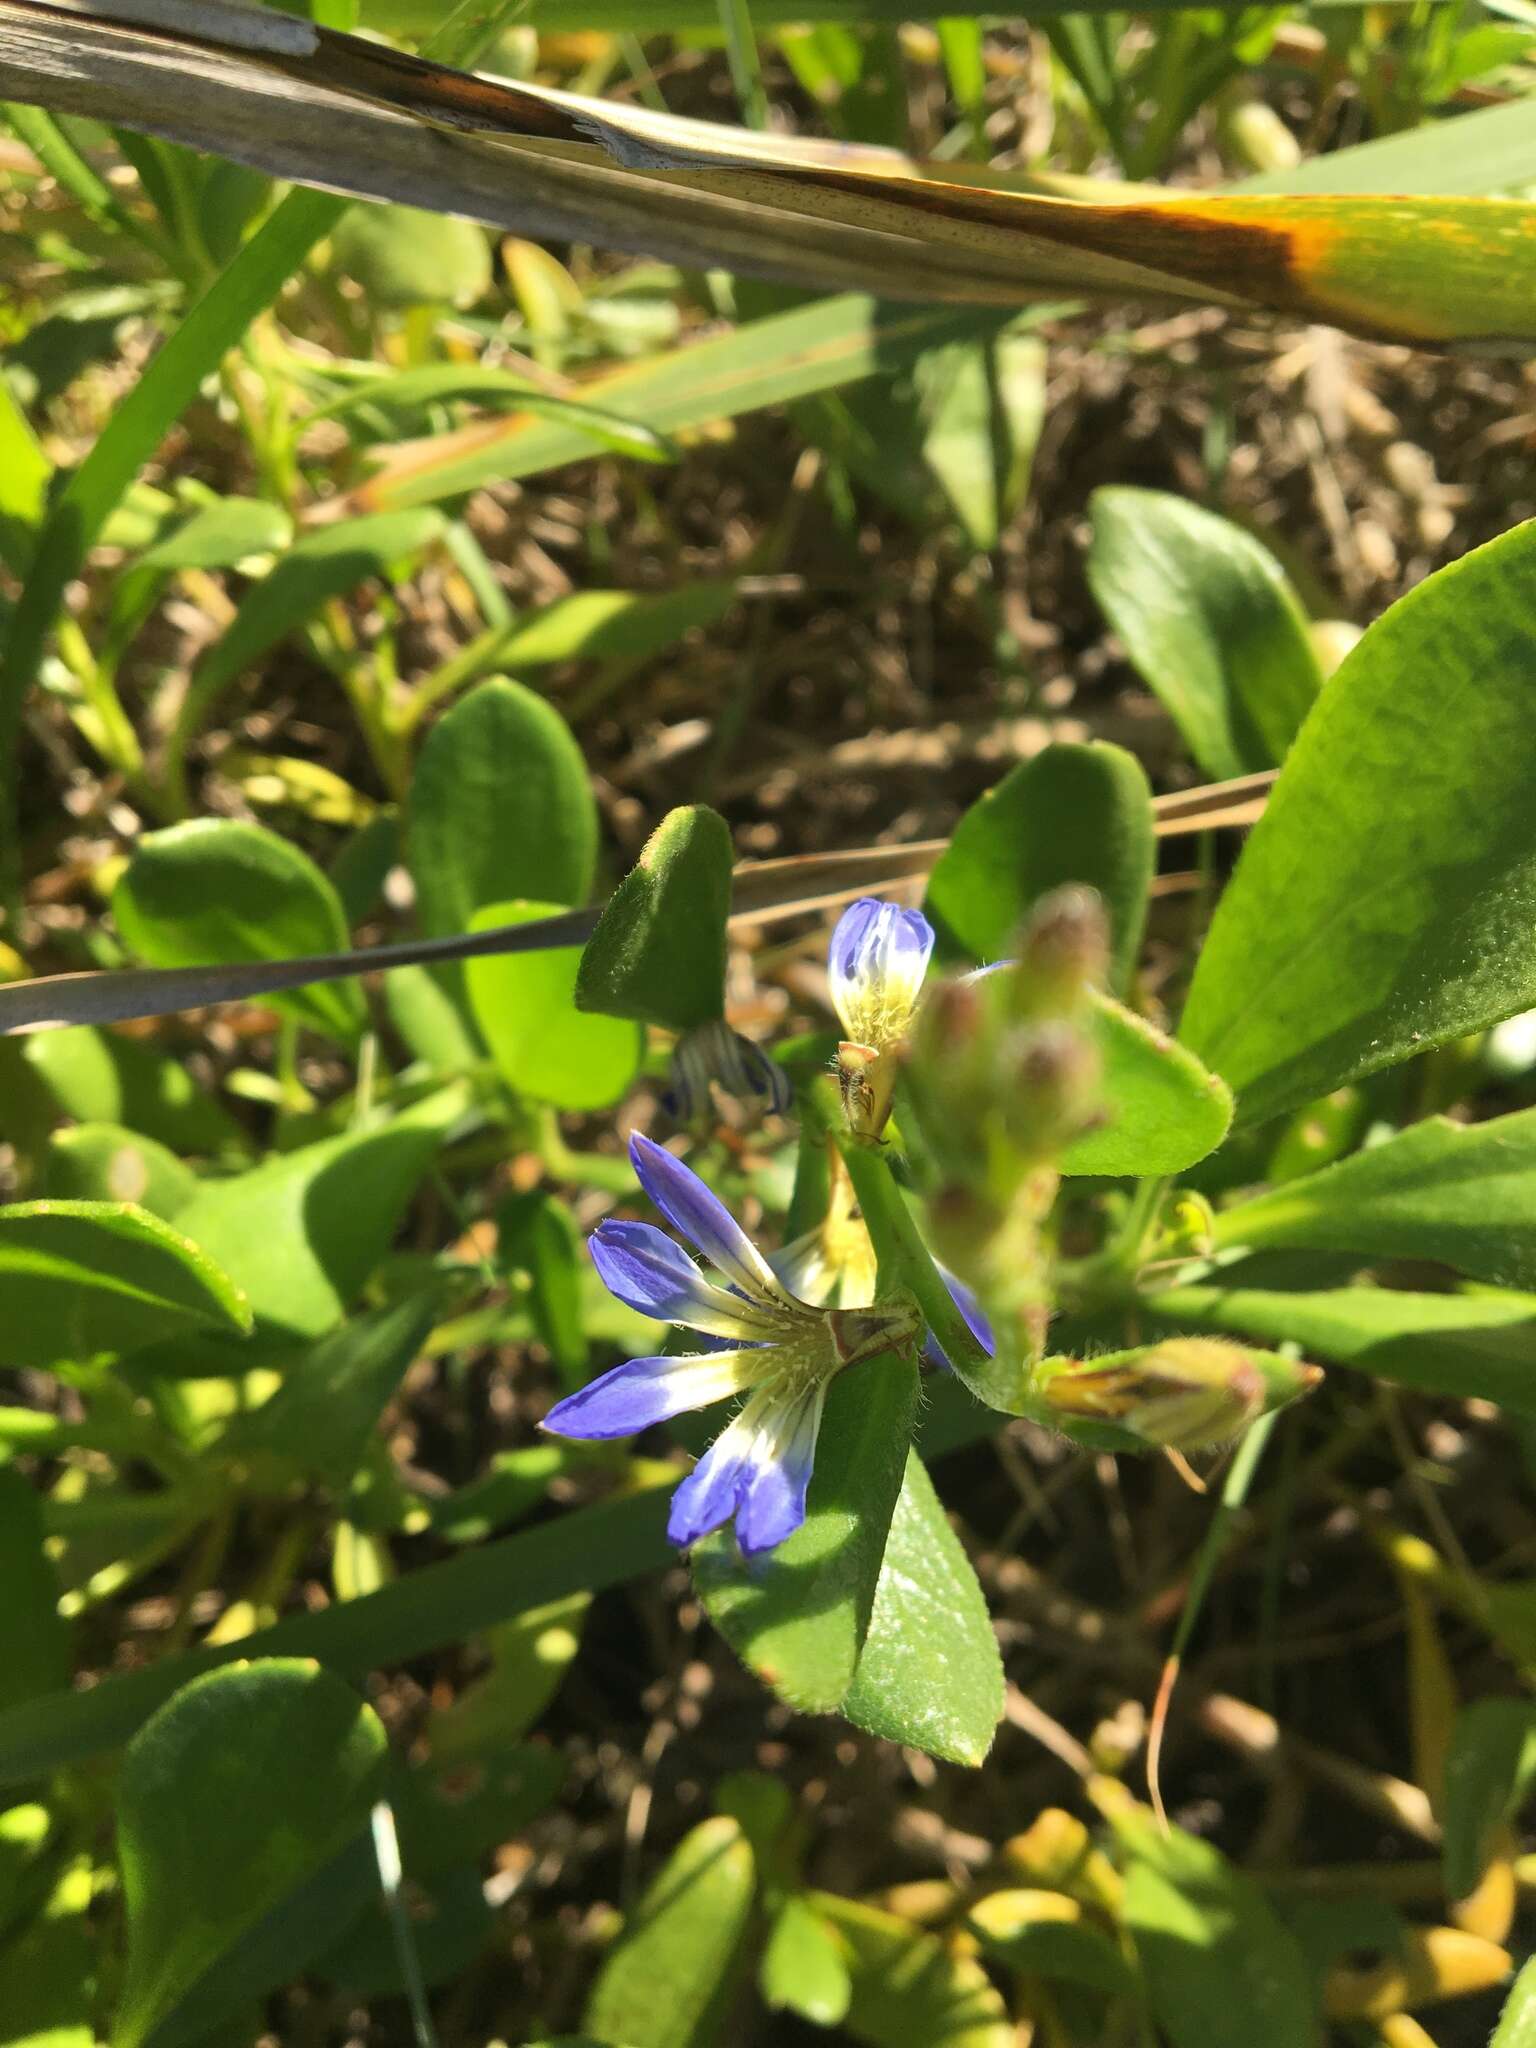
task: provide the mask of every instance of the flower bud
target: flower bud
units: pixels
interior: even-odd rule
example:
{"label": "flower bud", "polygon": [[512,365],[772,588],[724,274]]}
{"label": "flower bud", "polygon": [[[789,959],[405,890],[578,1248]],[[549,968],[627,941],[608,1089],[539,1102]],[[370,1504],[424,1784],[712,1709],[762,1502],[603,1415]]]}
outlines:
{"label": "flower bud", "polygon": [[1260,1416],[1311,1390],[1321,1378],[1321,1369],[1218,1339],[1172,1338],[1160,1344],[1093,1363],[1063,1365],[1041,1389],[1046,1405],[1058,1415],[1115,1423],[1152,1444],[1182,1451],[1199,1450],[1229,1441]]}
{"label": "flower bud", "polygon": [[1040,899],[1027,918],[1021,937],[1015,981],[1016,999],[1023,1014],[1039,1018],[1070,1016],[1081,1004],[1089,988],[1101,984],[1107,972],[1109,948],[1108,924],[1101,897],[1093,889],[1075,884],[1056,889]]}
{"label": "flower bud", "polygon": [[1022,1153],[1032,1160],[1050,1158],[1092,1123],[1099,1108],[1101,1061],[1096,1045],[1071,1023],[1049,1021],[1013,1039],[999,1079],[1003,1090],[1002,1107],[1009,1136]]}

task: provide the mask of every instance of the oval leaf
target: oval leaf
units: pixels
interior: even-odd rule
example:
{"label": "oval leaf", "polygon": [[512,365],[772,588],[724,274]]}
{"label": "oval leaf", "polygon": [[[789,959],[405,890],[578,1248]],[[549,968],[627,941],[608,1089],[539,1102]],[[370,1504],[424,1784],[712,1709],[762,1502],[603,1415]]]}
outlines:
{"label": "oval leaf", "polygon": [[752,1562],[744,1561],[729,1528],[706,1538],[691,1552],[695,1581],[713,1622],[748,1666],[786,1701],[805,1712],[830,1712],[841,1704],[851,1684],[869,1629],[884,1552],[903,1478],[916,1403],[917,1375],[914,1365],[887,1353],[838,1375],[828,1392],[803,1527],[777,1548]]}
{"label": "oval leaf", "polygon": [[592,887],[597,853],[597,813],[583,756],[562,717],[537,694],[501,676],[484,682],[450,710],[428,733],[410,792],[405,838],[407,861],[416,883],[421,927],[431,935],[463,932],[481,907],[513,896],[562,904],[583,904]]}
{"label": "oval leaf", "polygon": [[1536,524],[1528,522],[1427,579],[1373,625],[1326,686],[1223,895],[1198,962],[1179,1036],[1234,1087],[1245,1122],[1301,1106],[1353,1079],[1536,1004],[1536,808],[1531,801],[1529,764],[1536,746],[1536,695],[1531,686],[1531,644],[1536,632]]}
{"label": "oval leaf", "polygon": [[1289,1247],[1441,1261],[1476,1279],[1519,1287],[1536,1286],[1536,1108],[1469,1127],[1442,1117],[1429,1118],[1368,1149],[1221,1213],[1214,1222],[1217,1247]]}
{"label": "oval leaf", "polygon": [[584,2026],[594,2040],[621,2048],[697,2048],[714,2039],[715,2023],[730,1991],[755,1892],[756,1877],[753,1853],[736,1820],[722,1816],[703,1822],[684,1838],[652,1883],[599,1973],[584,2015]]}
{"label": "oval leaf", "polygon": [[1094,594],[1137,669],[1177,723],[1197,764],[1216,781],[1279,765],[1324,681],[1300,605],[1275,558],[1253,537],[1215,513],[1163,492],[1118,486],[1095,490],[1090,501],[1093,530],[1086,571]]}
{"label": "oval leaf", "polygon": [[1067,883],[1088,884],[1100,892],[1110,919],[1114,986],[1123,989],[1133,971],[1143,929],[1155,847],[1150,788],[1140,764],[1125,750],[1104,742],[1053,745],[1017,767],[966,811],[931,875],[924,906],[944,942],[984,964],[1006,957],[1032,904],[1047,891]]}
{"label": "oval leaf", "polygon": [[135,2048],[236,1941],[335,1854],[365,1822],[387,1755],[384,1731],[372,1711],[342,1682],[305,1660],[275,1660],[226,1668],[195,1680],[150,1718],[125,1753],[118,1793],[118,1834],[128,1926],[127,1966],[112,2048]]}
{"label": "oval leaf", "polygon": [[1445,1762],[1443,1809],[1446,1897],[1459,1901],[1472,1893],[1484,1874],[1491,1839],[1514,1814],[1536,1780],[1536,1704],[1526,1700],[1488,1698],[1472,1702],[1458,1716]]}
{"label": "oval leaf", "polygon": [[1102,995],[1096,998],[1098,1043],[1102,1062],[1106,1121],[1068,1145],[1059,1162],[1062,1173],[1143,1177],[1182,1171],[1214,1150],[1225,1136],[1232,1120],[1232,1098],[1224,1082],[1180,1045],[1123,1006]]}
{"label": "oval leaf", "polygon": [[870,1732],[960,1764],[979,1766],[988,1754],[1004,1705],[1003,1670],[988,1610],[973,1569],[937,1497],[926,1469],[915,1453],[909,1452],[880,1570],[868,1631],[851,1686],[840,1707],[844,1717]]}
{"label": "oval leaf", "polygon": [[[575,1006],[581,948],[570,947],[476,959],[466,963],[465,976],[471,1009],[500,1072],[518,1093],[572,1111],[603,1108],[621,1097],[638,1072],[643,1050],[642,1034],[635,1024],[619,1017],[585,1014]],[[488,904],[471,919],[472,931],[529,921],[557,913],[560,905],[522,901]]]}
{"label": "oval leaf", "polygon": [[807,1903],[829,1923],[841,1943],[850,1978],[851,1994],[846,2024],[849,2033],[877,2048],[1016,2048],[1018,2036],[999,1994],[974,1956],[961,1954],[894,1915],[856,1901],[820,1892],[805,1894]]}
{"label": "oval leaf", "polygon": [[1146,1310],[1185,1327],[1228,1331],[1273,1342],[1294,1341],[1309,1355],[1347,1365],[1395,1383],[1456,1398],[1494,1400],[1517,1414],[1536,1416],[1536,1296],[1487,1291],[1463,1295],[1417,1293],[1370,1286],[1294,1293],[1202,1284],[1143,1298]]}
{"label": "oval leaf", "polygon": [[41,1201],[0,1209],[0,1279],[5,1285],[6,1315],[0,1353],[8,1364],[41,1366],[133,1351],[190,1325],[203,1324],[244,1333],[251,1327],[251,1310],[231,1280],[197,1244],[152,1215],[129,1204]]}
{"label": "oval leaf", "polygon": [[[282,959],[345,950],[349,937],[340,903],[330,882],[304,853],[261,825],[206,817],[146,835],[114,889],[111,908],[127,946],[152,965],[166,968]],[[270,998],[272,1007],[336,1037],[354,1039],[365,1017],[360,990],[351,982],[308,987]]]}

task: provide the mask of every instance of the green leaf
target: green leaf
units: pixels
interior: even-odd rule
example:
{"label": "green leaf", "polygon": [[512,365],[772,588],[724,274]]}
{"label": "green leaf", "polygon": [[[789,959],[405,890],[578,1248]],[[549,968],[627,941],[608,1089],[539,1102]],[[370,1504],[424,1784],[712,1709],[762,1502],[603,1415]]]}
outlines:
{"label": "green leaf", "polygon": [[1223,1330],[1274,1342],[1295,1341],[1307,1354],[1426,1392],[1495,1401],[1516,1413],[1536,1416],[1536,1296],[1505,1293],[1425,1294],[1366,1287],[1296,1293],[1200,1284],[1145,1297],[1144,1310],[1187,1328]]}
{"label": "green leaf", "polygon": [[[380,1129],[349,1133],[270,1158],[245,1173],[205,1183],[178,1216],[178,1227],[229,1270],[248,1297],[258,1330],[269,1336],[313,1339],[335,1326],[388,1249],[411,1196],[437,1148],[441,1133],[428,1122],[400,1118]],[[222,1370],[241,1370],[232,1357]]]}
{"label": "green leaf", "polygon": [[[90,451],[55,502],[40,535],[35,555],[0,661],[0,764],[14,764],[23,703],[34,679],[67,586],[137,474],[228,349],[234,347],[308,253],[340,217],[349,202],[334,195],[300,189],[290,192],[213,283],[155,355],[136,385],[116,407]],[[13,844],[14,766],[9,766],[0,785],[0,849]],[[0,851],[0,885],[6,880],[3,863],[16,858]]]}
{"label": "green leaf", "polygon": [[[582,386],[585,402],[640,418],[658,433],[669,434],[908,367],[927,348],[945,339],[974,337],[978,323],[995,323],[995,313],[948,307],[898,307],[861,293],[840,293],[787,312],[752,321],[726,334],[610,371]],[[372,506],[420,504],[457,497],[486,483],[539,474],[593,454],[590,436],[572,422],[516,418],[499,424],[487,443],[468,450],[452,445],[377,476],[361,488],[360,500]]]}
{"label": "green leaf", "polygon": [[80,1027],[38,1033],[21,1041],[23,1056],[43,1081],[62,1113],[80,1122],[127,1127],[183,1155],[237,1155],[249,1150],[244,1133],[224,1108],[198,1088],[182,1063],[115,1033]]}
{"label": "green leaf", "polygon": [[88,1916],[94,1888],[90,1858],[81,1856],[67,1866],[37,1918],[0,1952],[0,2040],[19,2048],[91,2048],[96,2036],[89,2022],[95,2002],[101,1946],[99,1931],[92,1928]]}
{"label": "green leaf", "polygon": [[1259,1888],[1210,1845],[1176,1827],[1163,1831],[1149,1817],[1115,1823],[1131,1853],[1123,1900],[1123,1922],[1134,1937],[1154,2012],[1174,2048],[1206,2048],[1229,2036],[1234,2014],[1241,2013],[1245,2040],[1254,2048],[1317,2048],[1321,2033],[1310,1976],[1300,1947],[1272,1911]]}
{"label": "green leaf", "polygon": [[736,1820],[721,1815],[703,1822],[687,1834],[648,1888],[612,1951],[604,1960],[588,2001],[583,2024],[595,2040],[621,2048],[703,2048],[715,2038],[715,2027],[732,1986],[753,1903],[757,1877],[751,1849]]}
{"label": "green leaf", "polygon": [[787,2009],[821,2027],[839,2026],[847,2013],[853,1992],[849,1967],[837,1938],[826,1922],[802,1897],[793,1894],[786,1899],[775,1920],[759,1969],[759,1987],[765,2003],[772,2009]]}
{"label": "green leaf", "polygon": [[1077,1901],[1062,1894],[1036,1890],[1006,1891],[988,1893],[971,1907],[966,1923],[990,1955],[1017,1971],[1079,1985],[1104,1995],[1139,1999],[1139,1982],[1119,1947],[1100,1927],[1082,1917]]}
{"label": "green leaf", "polygon": [[988,1610],[973,1569],[938,1500],[925,1467],[914,1452],[909,1452],[880,1570],[867,1634],[852,1683],[839,1708],[845,1718],[870,1732],[960,1764],[979,1766],[988,1754],[1004,1705],[1003,1671]]}
{"label": "green leaf", "polygon": [[492,260],[486,229],[468,220],[404,205],[360,205],[352,207],[331,238],[331,265],[361,284],[367,305],[399,309],[431,305],[465,309],[485,294],[492,280]]}
{"label": "green leaf", "polygon": [[228,495],[199,508],[141,554],[132,565],[130,575],[149,570],[164,573],[187,569],[224,569],[253,557],[270,554],[289,546],[293,536],[292,520],[282,507],[262,499]]}
{"label": "green leaf", "polygon": [[943,942],[986,964],[1009,956],[1029,908],[1048,891],[1074,881],[1094,887],[1103,898],[1112,929],[1113,986],[1123,990],[1134,971],[1145,920],[1147,895],[1156,855],[1150,789],[1140,763],[1122,748],[1103,742],[1054,744],[1015,768],[967,810],[930,876],[924,906]]}
{"label": "green leaf", "polygon": [[408,865],[416,882],[420,922],[430,935],[467,931],[476,910],[509,897],[581,905],[593,886],[597,847],[597,814],[583,757],[560,714],[533,692],[504,677],[484,682],[442,717],[426,738],[411,787],[405,838]]}
{"label": "green leaf", "polygon": [[[644,1040],[638,1026],[621,1018],[583,1013],[575,1003],[582,948],[568,947],[470,960],[463,970],[472,1013],[501,1074],[518,1093],[572,1111],[602,1108],[620,1099],[639,1070]],[[522,900],[487,904],[469,919],[471,932],[528,921],[557,913],[564,905]]]}
{"label": "green leaf", "polygon": [[40,1201],[0,1209],[0,1279],[5,1287],[6,1315],[0,1353],[7,1364],[43,1366],[136,1350],[169,1333],[200,1324],[243,1332],[251,1327],[251,1311],[230,1278],[196,1242],[146,1212],[128,1204]]}
{"label": "green leaf", "polygon": [[1536,2048],[1536,1957],[1532,1957],[1523,1965],[1507,1998],[1489,2048]]}
{"label": "green leaf", "polygon": [[1016,2048],[1018,2036],[1000,1995],[975,1957],[961,1954],[895,1916],[862,1903],[823,1892],[809,1892],[805,1902],[836,1931],[850,1976],[851,1998],[844,2028],[856,2039],[875,2048],[991,2048]]}
{"label": "green leaf", "polygon": [[[160,968],[262,960],[326,953],[347,947],[348,936],[340,903],[330,882],[302,851],[260,825],[206,817],[145,836],[112,893],[112,913],[129,948]],[[272,1007],[342,1040],[355,1039],[365,1015],[360,992],[353,983],[321,984],[270,998]]]}
{"label": "green leaf", "polygon": [[167,740],[167,772],[174,797],[185,803],[184,763],[187,750],[229,685],[330,601],[348,594],[367,578],[387,579],[395,568],[441,537],[446,529],[442,516],[430,510],[410,514],[392,513],[344,521],[307,533],[282,554],[268,575],[247,590],[231,623],[196,664]]}
{"label": "green leaf", "polygon": [[810,1713],[836,1710],[849,1690],[869,1629],[884,1552],[903,1478],[916,1403],[916,1368],[890,1353],[838,1375],[828,1392],[803,1527],[776,1548],[751,1562],[743,1559],[729,1528],[703,1539],[691,1552],[695,1582],[712,1620],[750,1669],[791,1705]]}
{"label": "green leaf", "polygon": [[0,557],[17,575],[23,572],[31,556],[36,532],[43,519],[52,465],[39,444],[8,382],[0,380]]}
{"label": "green leaf", "polygon": [[69,1686],[72,1670],[71,1631],[57,1609],[61,1586],[44,1548],[45,1532],[41,1494],[20,1472],[0,1468],[0,1584],[4,1584],[6,1652],[0,1663],[0,1710]]}
{"label": "green leaf", "polygon": [[384,977],[384,996],[390,1019],[412,1054],[443,1076],[468,1072],[482,1063],[484,1056],[464,1015],[438,977],[428,967],[418,965],[395,968]]}
{"label": "green leaf", "polygon": [[297,1614],[236,1644],[163,1656],[147,1667],[104,1679],[87,1691],[52,1695],[0,1713],[0,1783],[23,1782],[54,1766],[120,1744],[163,1701],[195,1675],[243,1656],[315,1656],[338,1671],[361,1675],[461,1641],[510,1617],[575,1592],[617,1585],[675,1561],[664,1533],[673,1474],[667,1469],[660,1485],[642,1474],[637,1490],[417,1569],[369,1596],[312,1614]]}
{"label": "green leaf", "polygon": [[1536,1781],[1536,1705],[1527,1700],[1487,1698],[1472,1702],[1458,1713],[1445,1761],[1443,1812],[1446,1897],[1454,1901],[1467,1897],[1482,1879],[1496,1834],[1516,1813]]}
{"label": "green leaf", "polygon": [[223,1954],[285,1896],[331,1859],[363,1824],[380,1782],[386,1754],[385,1733],[371,1710],[339,1680],[300,1660],[277,1660],[233,1667],[193,1681],[148,1722],[127,1750],[118,1789],[118,1834],[128,1926],[127,1963],[112,2048],[135,2048]]}
{"label": "green leaf", "polygon": [[1058,1162],[1064,1174],[1149,1176],[1180,1172],[1213,1151],[1224,1139],[1232,1119],[1232,1098],[1224,1081],[1204,1067],[1187,1049],[1111,998],[1095,998],[1097,1035],[1102,1063],[1106,1122],[1070,1143]]}
{"label": "green leaf", "polygon": [[1441,1261],[1478,1280],[1519,1287],[1536,1286],[1536,1108],[1469,1126],[1431,1117],[1379,1144],[1217,1215],[1212,1233],[1217,1248],[1291,1247]]}
{"label": "green leaf", "polygon": [[586,1382],[589,1350],[582,1314],[582,1291],[588,1265],[583,1237],[568,1207],[553,1195],[536,1190],[509,1197],[497,1211],[498,1256],[502,1265],[522,1269],[528,1276],[528,1308],[535,1329],[566,1384],[572,1391]]}
{"label": "green leaf", "polygon": [[237,1418],[221,1439],[219,1451],[245,1459],[262,1453],[340,1493],[355,1475],[383,1412],[428,1335],[437,1311],[437,1295],[429,1293],[352,1317],[288,1369],[276,1392],[255,1412]]}
{"label": "green leaf", "polygon": [[725,819],[703,805],[672,810],[650,837],[637,862],[608,903],[582,956],[575,997],[580,1008],[660,1024],[683,1032],[723,1014],[727,919],[730,913],[733,849]]}
{"label": "green leaf", "polygon": [[1302,609],[1278,564],[1265,548],[1232,522],[1179,498],[1155,491],[1116,485],[1096,490],[1090,500],[1093,534],[1086,568],[1091,589],[1134,664],[1176,722],[1196,762],[1212,778],[1221,781],[1282,762],[1324,681]]}
{"label": "green leaf", "polygon": [[[487,1632],[491,1669],[462,1688],[449,1705],[431,1714],[427,1730],[433,1757],[448,1767],[491,1754],[533,1726],[553,1698],[579,1650],[589,1596],[581,1591],[522,1613]],[[409,1860],[406,1868],[415,1871],[418,1863]]]}
{"label": "green leaf", "polygon": [[[309,413],[308,419],[334,418],[358,411],[420,412],[426,407],[456,399],[473,399],[552,419],[583,429],[596,443],[632,458],[658,464],[677,460],[675,446],[643,424],[569,398],[539,390],[524,376],[484,363],[441,362],[422,365],[402,372],[370,376]],[[557,602],[551,609],[579,603],[585,592]]]}
{"label": "green leaf", "polygon": [[172,1220],[198,1190],[197,1176],[166,1146],[118,1125],[84,1123],[54,1133],[49,1141],[43,1168],[43,1191],[51,1199],[134,1203],[164,1220]]}
{"label": "green leaf", "polygon": [[1263,1120],[1328,1093],[1341,1084],[1536,1004],[1536,820],[1527,768],[1536,740],[1536,701],[1530,689],[1530,645],[1536,630],[1536,523],[1526,523],[1425,580],[1373,625],[1327,684],[1224,893],[1199,958],[1179,1035],[1236,1090],[1243,1121]]}

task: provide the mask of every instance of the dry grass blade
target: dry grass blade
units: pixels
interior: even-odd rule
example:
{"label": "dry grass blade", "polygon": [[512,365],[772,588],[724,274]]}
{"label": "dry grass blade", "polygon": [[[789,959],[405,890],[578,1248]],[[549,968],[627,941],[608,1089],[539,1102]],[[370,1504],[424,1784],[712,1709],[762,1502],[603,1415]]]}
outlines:
{"label": "dry grass blade", "polygon": [[773,138],[461,72],[372,42],[300,23],[297,34],[252,35],[243,10],[199,0],[137,0],[146,28],[119,12],[0,0],[0,96],[111,120],[321,187],[469,215],[539,239],[571,239],[820,286],[908,295],[973,304],[1014,305],[1044,295],[1183,300],[1325,320],[1360,333],[1425,342],[1488,341],[1536,336],[1536,206],[1498,199],[1248,196],[1081,200],[999,189],[879,151]]}
{"label": "dry grass blade", "polygon": [[[187,968],[92,971],[47,976],[0,986],[0,1037],[82,1024],[98,1025],[156,1016],[404,966],[583,944],[595,926],[596,910],[577,910],[555,917],[474,934],[292,959]],[[732,923],[762,925],[841,903],[864,893],[899,891],[928,874],[947,841],[929,840],[898,847],[873,847],[739,865],[734,874]],[[1263,788],[1236,805],[1233,796],[1273,777],[1257,776],[1154,800],[1175,815],[1159,822],[1159,832],[1184,832],[1215,823],[1250,823],[1264,804]]]}

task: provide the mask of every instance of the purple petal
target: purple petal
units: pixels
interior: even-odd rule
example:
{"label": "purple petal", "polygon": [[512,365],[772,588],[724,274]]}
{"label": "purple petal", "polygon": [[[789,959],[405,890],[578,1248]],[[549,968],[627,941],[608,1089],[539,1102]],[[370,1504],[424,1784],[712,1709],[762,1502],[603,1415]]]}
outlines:
{"label": "purple petal", "polygon": [[620,1300],[643,1314],[706,1334],[748,1343],[766,1341],[774,1335],[779,1322],[750,1300],[711,1285],[677,1244],[654,1226],[638,1222],[606,1221],[589,1240],[589,1251],[606,1288]]}
{"label": "purple petal", "polygon": [[625,1438],[681,1413],[706,1407],[750,1385],[762,1370],[761,1354],[751,1348],[696,1356],[650,1357],[626,1361],[555,1405],[540,1426],[549,1433],[580,1439]]}
{"label": "purple petal", "polygon": [[745,1492],[737,1511],[736,1532],[741,1551],[750,1557],[777,1546],[803,1525],[825,1392],[825,1385],[816,1387],[774,1418],[771,1436],[767,1427],[760,1433]]}
{"label": "purple petal", "polygon": [[731,1424],[703,1454],[692,1471],[677,1488],[671,1502],[667,1533],[670,1542],[685,1549],[728,1521],[735,1512],[742,1494],[752,1475],[752,1435]]}
{"label": "purple petal", "polygon": [[829,974],[833,1004],[851,1040],[881,1050],[902,1036],[918,999],[934,942],[933,928],[920,912],[869,897],[851,904],[834,931],[829,957]]}
{"label": "purple petal", "polygon": [[698,1176],[660,1146],[637,1132],[630,1139],[630,1156],[642,1187],[661,1212],[736,1286],[761,1306],[795,1306],[745,1232]]}
{"label": "purple petal", "polygon": [[[949,1293],[974,1338],[989,1358],[996,1353],[995,1333],[978,1297],[970,1287],[941,1264],[935,1263]],[[923,1355],[927,1363],[936,1368],[951,1370],[951,1362],[930,1331],[923,1346]]]}

